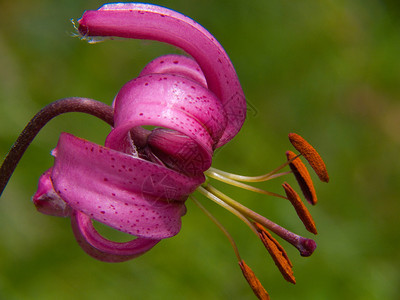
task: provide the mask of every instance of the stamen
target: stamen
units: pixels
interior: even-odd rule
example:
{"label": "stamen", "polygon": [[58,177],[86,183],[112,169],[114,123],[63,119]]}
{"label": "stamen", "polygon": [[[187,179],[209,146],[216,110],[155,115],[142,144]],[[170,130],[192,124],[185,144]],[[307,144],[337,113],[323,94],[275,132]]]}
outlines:
{"label": "stamen", "polygon": [[292,144],[306,159],[319,177],[321,181],[325,182],[329,182],[329,176],[324,162],[321,157],[315,149],[305,140],[299,135],[294,133],[289,133],[289,139]]}
{"label": "stamen", "polygon": [[305,226],[307,230],[314,234],[317,234],[317,232],[315,224],[311,215],[302,201],[298,195],[289,184],[285,182],[283,185],[282,185],[288,198],[292,204],[295,209],[297,214]]}
{"label": "stamen", "polygon": [[255,225],[259,233],[259,236],[281,273],[286,280],[294,284],[296,283],[295,277],[293,275],[292,264],[288,257],[286,252],[283,247],[279,244],[277,240],[273,238],[271,234],[261,225],[257,223],[253,225]]}
{"label": "stamen", "polygon": [[259,280],[251,269],[244,261],[244,260],[239,261],[239,265],[241,269],[243,274],[253,291],[256,296],[261,300],[269,300],[270,298],[267,292],[262,285]]}
{"label": "stamen", "polygon": [[286,152],[287,159],[292,161],[289,165],[301,189],[303,194],[307,201],[313,205],[317,204],[317,198],[314,186],[310,175],[306,167],[302,161],[298,158],[294,159],[297,155],[291,151]]}
{"label": "stamen", "polygon": [[[235,214],[240,218],[247,223],[249,223],[248,218],[258,222],[297,248],[302,256],[310,256],[316,248],[316,243],[312,239],[308,239],[300,236],[282,227],[268,219],[246,207],[238,202],[234,200],[208,184],[207,184],[197,189],[209,198],[227,209]],[[237,215],[234,211],[235,211],[241,214]],[[210,193],[205,193],[206,190]],[[250,228],[255,226],[248,225],[250,226]]]}
{"label": "stamen", "polygon": [[285,163],[274,170],[266,174],[258,176],[244,176],[227,172],[219,170],[215,168],[211,167],[205,172],[205,175],[211,176],[212,173],[224,176],[225,177],[233,180],[245,182],[262,182],[267,181],[271,179],[290,174],[290,172],[288,172],[276,173],[288,165],[291,162],[285,162]]}
{"label": "stamen", "polygon": [[268,294],[254,273],[241,258],[236,244],[233,238],[226,229],[207,209],[192,195],[190,197],[199,208],[211,219],[224,234],[228,239],[232,246],[236,256],[238,259],[239,265],[245,278],[249,284],[256,296],[260,299],[269,299]]}
{"label": "stamen", "polygon": [[17,139],[4,160],[0,169],[0,197],[17,165],[27,148],[42,128],[53,118],[61,114],[69,112],[81,112],[93,115],[113,126],[113,108],[101,102],[92,99],[75,97],[71,97],[58,100],[47,105],[31,119]]}
{"label": "stamen", "polygon": [[211,171],[207,171],[206,170],[205,175],[218,180],[237,187],[252,191],[258,193],[277,197],[286,199],[287,198],[279,194],[271,192],[251,186],[246,184],[227,177],[223,175],[216,172]]}
{"label": "stamen", "polygon": [[224,226],[207,210],[193,195],[191,195],[189,196],[196,205],[209,217],[224,234],[228,239],[231,244],[232,247],[239,262],[242,260],[239,253],[237,246],[233,238]]}
{"label": "stamen", "polygon": [[290,260],[286,252],[283,247],[279,244],[277,240],[273,238],[271,234],[260,224],[256,222],[253,223],[259,234],[260,234],[261,230],[263,232],[265,231],[273,242],[274,242],[277,247],[281,252],[287,262],[290,266],[291,267],[293,267],[293,265]]}

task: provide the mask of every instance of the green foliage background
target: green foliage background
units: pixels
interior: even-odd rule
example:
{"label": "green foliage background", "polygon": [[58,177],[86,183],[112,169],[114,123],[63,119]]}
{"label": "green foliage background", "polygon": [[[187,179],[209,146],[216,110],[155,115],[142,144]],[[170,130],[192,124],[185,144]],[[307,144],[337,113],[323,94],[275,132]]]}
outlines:
{"label": "green foliage background", "polygon": [[[215,155],[214,166],[228,171],[254,175],[270,171],[285,160],[285,150],[291,149],[286,133],[297,132],[314,144],[325,159],[331,175],[330,184],[316,183],[320,203],[310,209],[317,223],[317,250],[311,258],[301,258],[295,249],[283,242],[294,264],[297,286],[284,281],[262,245],[246,226],[227,212],[206,200],[202,201],[226,226],[237,241],[242,256],[253,269],[274,299],[400,299],[399,235],[400,131],[400,7],[397,1],[267,0],[240,1],[236,0],[152,1],[179,11],[200,22],[221,42],[233,61],[250,105],[249,115],[241,134]],[[36,188],[38,176],[53,163],[49,152],[56,144],[60,132],[66,131],[99,143],[103,142],[109,128],[91,116],[72,114],[56,118],[40,133],[20,163],[0,201],[0,299],[254,299],[253,295],[242,276],[229,243],[221,233],[193,203],[187,202],[188,211],[179,235],[161,243],[148,253],[132,261],[119,264],[101,263],[87,256],[75,242],[67,219],[54,218],[37,213],[30,200]],[[123,84],[137,75],[141,68],[155,56],[180,51],[157,42],[117,40],[91,45],[72,37],[73,27],[69,18],[79,19],[84,10],[99,8],[101,1],[41,0],[0,0],[0,155],[4,156],[26,123],[41,107],[54,100],[70,96],[90,97],[110,104],[114,96]],[[217,185],[238,200],[293,231],[310,237],[285,201]],[[291,176],[260,185],[271,191],[282,193],[280,185],[284,179],[296,186]]]}

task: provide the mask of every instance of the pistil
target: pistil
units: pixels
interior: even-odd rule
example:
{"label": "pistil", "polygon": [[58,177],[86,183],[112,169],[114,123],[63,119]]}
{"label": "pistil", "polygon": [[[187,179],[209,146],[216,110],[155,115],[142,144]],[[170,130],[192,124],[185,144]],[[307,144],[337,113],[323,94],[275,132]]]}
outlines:
{"label": "pistil", "polygon": [[[238,211],[241,215],[245,216],[248,221],[251,220],[256,221],[270,230],[297,248],[302,256],[310,256],[316,248],[316,244],[313,240],[305,238],[294,233],[284,228],[270,220],[259,214],[255,212],[238,202],[221,192],[209,184],[205,184],[204,186],[198,188],[199,191],[207,197],[220,205],[225,207],[229,206],[234,209]],[[204,190],[208,191],[210,193],[205,193]]]}

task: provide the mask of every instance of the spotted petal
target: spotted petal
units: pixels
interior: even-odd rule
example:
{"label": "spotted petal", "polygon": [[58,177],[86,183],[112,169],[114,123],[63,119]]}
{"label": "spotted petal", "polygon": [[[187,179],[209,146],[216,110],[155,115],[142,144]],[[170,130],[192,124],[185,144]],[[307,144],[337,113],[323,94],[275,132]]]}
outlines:
{"label": "spotted petal", "polygon": [[99,10],[85,12],[79,22],[79,31],[84,36],[114,36],[127,38],[156,40],[174,45],[184,50],[194,58],[200,67],[206,78],[208,87],[220,101],[225,110],[228,120],[227,125],[221,137],[214,147],[220,147],[234,137],[243,125],[246,113],[246,105],[245,98],[236,73],[230,60],[223,48],[209,32],[193,20],[175,11],[165,8],[146,4],[130,3],[117,3],[103,5]]}
{"label": "spotted petal", "polygon": [[226,118],[224,109],[213,93],[199,84],[187,78],[173,74],[149,74],[137,78],[127,83],[119,92],[114,103],[115,108],[114,123],[115,127],[107,137],[106,146],[119,151],[126,149],[124,142],[131,129],[138,126],[149,125],[164,127],[180,132],[195,142],[198,146],[198,156],[202,158],[203,163],[198,171],[203,172],[209,168],[212,161],[213,147],[216,141],[220,139],[226,125]]}
{"label": "spotted petal", "polygon": [[183,55],[169,54],[157,58],[148,63],[138,76],[142,76],[156,73],[159,74],[173,74],[180,75],[187,78],[191,79],[206,88],[207,88],[207,83],[203,73],[200,68],[196,61],[189,57]]}
{"label": "spotted petal", "polygon": [[195,188],[204,181],[204,176],[190,178],[164,167],[75,137],[69,134],[63,133],[54,152],[56,158],[51,176],[54,188],[60,197],[73,209],[83,212],[91,218],[124,232],[140,237],[154,239],[164,239],[175,235],[179,232],[181,224],[181,217],[186,211],[184,201]]}

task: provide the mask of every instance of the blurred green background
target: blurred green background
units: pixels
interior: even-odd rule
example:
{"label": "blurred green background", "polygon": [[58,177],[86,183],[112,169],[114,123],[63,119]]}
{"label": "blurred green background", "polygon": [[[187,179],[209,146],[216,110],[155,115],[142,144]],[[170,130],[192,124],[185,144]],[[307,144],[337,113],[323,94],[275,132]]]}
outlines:
{"label": "blurred green background", "polygon": [[[240,134],[215,155],[214,166],[228,171],[255,175],[270,171],[285,160],[285,151],[292,148],[287,139],[288,132],[297,132],[310,141],[323,156],[330,172],[331,182],[327,184],[316,182],[319,204],[311,208],[319,233],[316,237],[318,248],[311,258],[302,258],[292,246],[282,242],[293,262],[297,285],[292,285],[284,281],[263,246],[245,225],[226,211],[203,198],[203,203],[212,211],[234,236],[242,256],[255,272],[274,299],[400,299],[399,236],[400,126],[400,6],[397,1],[357,1],[307,0],[301,1],[175,0],[152,2],[180,11],[201,23],[221,42],[234,63],[250,106],[248,118]],[[30,200],[35,191],[39,175],[53,164],[50,151],[56,144],[60,132],[66,131],[102,144],[109,128],[91,116],[71,114],[57,118],[42,131],[26,153],[2,196],[0,203],[0,299],[255,299],[244,279],[228,241],[193,203],[187,202],[188,212],[183,219],[182,231],[175,237],[162,242],[146,254],[134,260],[119,264],[101,263],[87,256],[75,242],[68,220],[38,214]],[[71,36],[74,31],[70,18],[79,19],[84,10],[99,8],[101,1],[41,0],[0,0],[0,156],[5,154],[29,119],[43,106],[59,98],[78,96],[93,98],[110,104],[121,86],[136,75],[147,62],[161,54],[180,52],[169,46],[154,42],[114,40],[92,45]],[[310,237],[290,206],[284,201],[218,185],[228,194],[280,224],[300,234]],[[292,176],[259,185],[271,191],[282,193],[280,185],[285,180],[296,186]]]}

